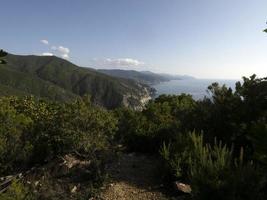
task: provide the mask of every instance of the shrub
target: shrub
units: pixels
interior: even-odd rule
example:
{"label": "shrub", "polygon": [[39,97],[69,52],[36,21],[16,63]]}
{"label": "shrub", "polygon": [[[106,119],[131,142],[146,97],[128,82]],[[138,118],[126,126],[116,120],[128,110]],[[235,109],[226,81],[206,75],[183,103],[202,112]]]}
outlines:
{"label": "shrub", "polygon": [[12,97],[0,98],[0,173],[5,171],[10,173],[13,168],[17,167],[22,168],[27,167],[28,164],[32,165],[38,163],[43,163],[57,156],[73,152],[87,153],[89,157],[99,151],[107,149],[111,141],[116,130],[117,122],[112,113],[101,108],[93,107],[87,100],[78,100],[74,102],[61,104],[57,103],[34,99],[33,97],[20,98]]}
{"label": "shrub", "polygon": [[189,133],[191,134],[181,136],[177,143],[168,145],[164,144],[160,152],[168,168],[176,178],[190,183],[192,187],[192,195],[193,199],[229,199],[233,200],[250,199],[260,199],[264,197],[263,189],[265,180],[261,172],[252,162],[248,163],[243,163],[243,159],[242,152],[239,160],[234,160],[231,151],[224,145],[220,142],[215,141],[214,145],[204,144],[202,135],[198,135],[195,133]]}
{"label": "shrub", "polygon": [[34,200],[36,199],[34,195],[30,192],[28,187],[25,186],[21,183],[15,180],[5,193],[1,193],[0,196],[0,200]]}
{"label": "shrub", "polygon": [[119,119],[119,131],[118,133],[119,139],[126,143],[129,148],[134,151],[139,151],[147,153],[157,153],[160,147],[164,141],[168,142],[174,140],[176,137],[176,133],[188,130],[190,126],[190,119],[193,109],[194,111],[195,102],[190,95],[183,94],[178,96],[170,95],[163,95],[148,104],[144,110],[140,112],[135,112],[128,110],[122,110],[116,111]]}
{"label": "shrub", "polygon": [[[266,117],[265,117],[253,123],[249,131],[248,137],[249,137],[251,141],[252,139],[254,151],[254,159],[257,161],[265,167],[267,167],[267,128]],[[267,117],[267,114],[266,115]]]}
{"label": "shrub", "polygon": [[32,152],[32,145],[26,139],[29,133],[29,129],[32,124],[32,122],[30,118],[24,115],[19,113],[11,106],[9,102],[5,101],[5,99],[0,99],[0,173],[5,173],[9,171],[13,171],[19,164],[23,162],[27,162]]}

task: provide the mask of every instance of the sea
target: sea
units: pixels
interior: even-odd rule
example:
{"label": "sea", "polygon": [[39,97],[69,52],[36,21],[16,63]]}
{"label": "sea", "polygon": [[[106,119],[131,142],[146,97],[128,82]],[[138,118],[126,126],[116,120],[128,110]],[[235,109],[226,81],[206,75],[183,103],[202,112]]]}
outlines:
{"label": "sea", "polygon": [[156,95],[156,97],[162,94],[173,94],[178,95],[184,93],[192,95],[192,97],[196,100],[203,99],[206,95],[206,97],[210,97],[210,95],[207,91],[207,87],[213,83],[216,82],[220,84],[221,85],[225,84],[227,87],[231,87],[234,91],[235,87],[235,83],[241,80],[233,80],[213,79],[184,79],[182,80],[173,80],[166,82],[162,82],[152,86],[157,90]]}

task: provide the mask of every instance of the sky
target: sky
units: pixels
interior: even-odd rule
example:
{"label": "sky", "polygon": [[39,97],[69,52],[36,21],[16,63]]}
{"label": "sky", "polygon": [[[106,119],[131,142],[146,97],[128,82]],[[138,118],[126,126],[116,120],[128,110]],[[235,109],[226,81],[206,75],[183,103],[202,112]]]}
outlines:
{"label": "sky", "polygon": [[249,76],[255,73],[260,77],[267,76],[267,34],[261,31],[267,27],[267,0],[125,0],[48,0],[44,1],[38,0],[0,0],[1,9],[0,48],[14,54],[31,55],[55,55],[61,57],[81,66],[99,68],[113,68],[145,70],[175,74],[186,74],[201,78],[238,79],[243,76]]}

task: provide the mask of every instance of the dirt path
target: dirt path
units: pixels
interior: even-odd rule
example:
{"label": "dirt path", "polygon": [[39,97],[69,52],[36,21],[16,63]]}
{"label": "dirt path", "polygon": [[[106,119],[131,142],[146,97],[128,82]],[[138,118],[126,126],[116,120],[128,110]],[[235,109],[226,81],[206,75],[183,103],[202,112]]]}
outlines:
{"label": "dirt path", "polygon": [[111,182],[103,192],[100,196],[101,199],[106,200],[167,200],[167,198],[162,192],[162,185],[160,181],[160,177],[157,171],[157,161],[155,158],[142,155],[132,154],[120,154],[117,163],[113,163],[108,167],[108,171],[111,177]]}

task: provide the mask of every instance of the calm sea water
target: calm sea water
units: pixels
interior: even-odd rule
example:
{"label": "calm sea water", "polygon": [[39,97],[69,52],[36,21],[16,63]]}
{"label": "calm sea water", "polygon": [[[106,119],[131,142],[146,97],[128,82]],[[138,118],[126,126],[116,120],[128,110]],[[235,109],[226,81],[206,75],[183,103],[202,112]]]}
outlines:
{"label": "calm sea water", "polygon": [[220,85],[224,84],[228,87],[231,87],[233,90],[235,87],[235,83],[239,80],[226,80],[206,79],[188,79],[186,80],[174,80],[167,82],[163,82],[159,84],[153,86],[157,91],[157,96],[163,94],[178,94],[185,93],[190,94],[192,95],[194,99],[201,99],[205,96],[209,97],[209,95],[207,92],[207,88],[210,84],[214,82],[218,82]]}

